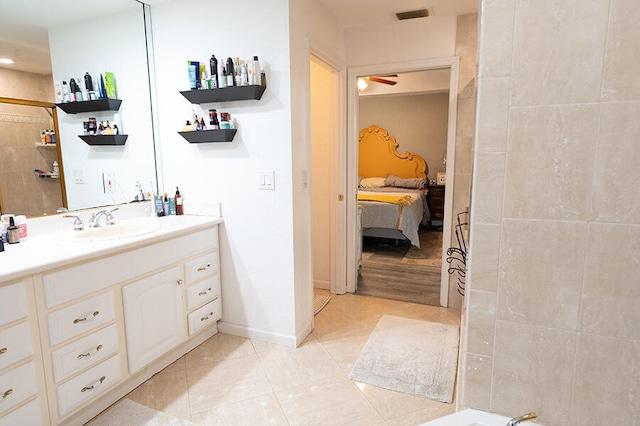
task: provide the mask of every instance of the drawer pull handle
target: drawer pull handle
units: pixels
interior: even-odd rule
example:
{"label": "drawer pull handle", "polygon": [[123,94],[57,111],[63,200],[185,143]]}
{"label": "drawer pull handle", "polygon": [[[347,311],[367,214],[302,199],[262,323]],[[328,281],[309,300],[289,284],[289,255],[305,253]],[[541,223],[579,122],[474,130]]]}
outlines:
{"label": "drawer pull handle", "polygon": [[[86,352],[88,353],[82,353],[78,355],[77,354],[77,359],[80,360],[86,357],[89,357],[93,354],[90,352]],[[96,354],[103,348],[103,345],[99,344],[101,345],[98,345],[93,353]]]}
{"label": "drawer pull handle", "polygon": [[5,354],[8,350],[5,346],[4,348],[0,348],[0,355]]}
{"label": "drawer pull handle", "polygon": [[81,391],[81,392],[85,392],[89,390],[93,390],[98,386],[102,384],[106,379],[106,376],[102,376],[99,380],[88,386],[82,388]]}
{"label": "drawer pull handle", "polygon": [[81,322],[87,321],[92,319],[99,315],[100,312],[99,311],[95,311],[90,315],[86,317],[73,319],[75,320],[72,322],[75,324],[77,324]]}
{"label": "drawer pull handle", "polygon": [[211,264],[207,264],[206,266],[197,268],[197,272],[201,272],[206,270],[207,269],[211,267]]}
{"label": "drawer pull handle", "polygon": [[4,401],[7,397],[13,393],[13,389],[7,389],[2,396],[2,401],[0,401],[0,402]]}
{"label": "drawer pull handle", "polygon": [[203,296],[207,294],[212,291],[212,287],[209,287],[207,290],[199,292],[198,294],[199,296]]}
{"label": "drawer pull handle", "polygon": [[183,283],[183,281],[184,280],[181,279],[177,280],[177,284],[180,285],[184,284]]}
{"label": "drawer pull handle", "polygon": [[205,321],[208,320],[213,317],[214,313],[215,312],[210,312],[209,314],[201,318],[201,321]]}

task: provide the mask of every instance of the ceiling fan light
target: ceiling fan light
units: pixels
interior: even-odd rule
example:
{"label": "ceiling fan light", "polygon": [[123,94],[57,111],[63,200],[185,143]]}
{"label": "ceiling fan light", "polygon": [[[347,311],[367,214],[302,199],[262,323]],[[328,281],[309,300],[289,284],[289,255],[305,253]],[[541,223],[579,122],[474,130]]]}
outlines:
{"label": "ceiling fan light", "polygon": [[428,17],[429,15],[428,9],[424,8],[426,9],[421,9],[396,13],[396,15],[397,19],[401,21],[404,20]]}
{"label": "ceiling fan light", "polygon": [[368,83],[362,78],[358,78],[357,83],[358,90],[361,91],[367,88],[368,87]]}

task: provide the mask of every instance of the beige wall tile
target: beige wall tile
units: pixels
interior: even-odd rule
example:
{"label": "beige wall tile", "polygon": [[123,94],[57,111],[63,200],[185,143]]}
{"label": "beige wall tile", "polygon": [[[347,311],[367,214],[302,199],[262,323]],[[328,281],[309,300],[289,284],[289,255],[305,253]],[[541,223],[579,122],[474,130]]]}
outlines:
{"label": "beige wall tile", "polygon": [[575,381],[573,387],[573,395],[570,408],[572,425],[633,425],[637,424],[640,411],[640,402],[637,397],[639,389],[640,365],[640,345],[638,341],[586,334],[578,334],[577,361],[575,371]]}
{"label": "beige wall tile", "polygon": [[510,78],[506,77],[500,78],[486,78],[479,81],[476,129],[476,151],[483,153],[493,152],[506,153],[508,120]]}
{"label": "beige wall tile", "polygon": [[576,220],[586,220],[589,210],[592,184],[591,177],[596,145],[598,104],[576,105],[512,108],[510,112],[509,125],[509,143],[507,152],[504,217],[543,219]]}
{"label": "beige wall tile", "polygon": [[475,112],[476,102],[474,97],[470,98],[458,99],[458,103],[457,105],[458,109],[457,113],[456,132],[457,137],[471,137],[474,135],[475,125]]}
{"label": "beige wall tile", "polygon": [[640,339],[640,310],[637,305],[640,298],[640,286],[636,285],[640,272],[640,226],[632,225],[592,224],[590,228],[585,268],[585,275],[580,316],[580,330],[603,335]]}
{"label": "beige wall tile", "polygon": [[640,168],[637,163],[640,156],[640,119],[640,102],[625,102],[621,103],[606,103],[602,104],[594,174],[592,220],[603,222],[609,222],[633,224],[640,224],[640,197],[638,197],[638,182],[640,182]]}
{"label": "beige wall tile", "polygon": [[638,76],[640,72],[640,63],[636,53],[640,47],[640,7],[640,3],[636,0],[613,0],[609,20],[609,32],[607,41],[602,92],[602,99],[607,101],[614,100],[640,100],[640,80]]}
{"label": "beige wall tile", "polygon": [[466,354],[464,364],[464,384],[458,384],[464,386],[463,393],[463,399],[460,405],[466,408],[473,408],[488,411],[490,410],[491,386],[491,377],[493,358],[485,356],[470,354]]}
{"label": "beige wall tile", "polygon": [[480,25],[479,56],[478,61],[479,65],[478,70],[479,77],[492,77],[509,75],[511,71],[515,8],[516,0],[483,0],[483,13]]}
{"label": "beige wall tile", "polygon": [[475,354],[491,356],[493,355],[495,325],[496,299],[496,293],[492,292],[468,291],[466,297],[468,298],[467,305],[467,311],[468,327],[470,331],[468,335],[466,346],[468,352]]}
{"label": "beige wall tile", "polygon": [[497,321],[496,345],[495,349],[491,412],[512,416],[533,411],[537,413],[541,424],[558,425],[567,424],[572,382],[577,333],[573,331],[546,328],[504,321]]}
{"label": "beige wall tile", "polygon": [[[594,102],[599,100],[605,49],[607,22],[603,17],[609,14],[609,0],[591,0],[587,8],[581,0],[539,0],[517,2],[514,35],[511,105],[537,105],[562,104],[580,102]],[[588,36],[584,35],[588,28]]]}
{"label": "beige wall tile", "polygon": [[505,154],[500,153],[494,154],[476,153],[474,168],[474,180],[472,190],[472,197],[471,214],[473,222],[478,223],[492,223],[496,224],[500,223],[502,215],[504,180],[504,168]]}
{"label": "beige wall tile", "polygon": [[472,290],[489,291],[495,292],[497,288],[500,238],[501,226],[494,224],[477,224],[472,227],[470,235],[473,245],[473,249],[469,254],[469,264],[468,283],[467,288]]}
{"label": "beige wall tile", "polygon": [[587,223],[572,222],[525,221],[504,219],[501,240],[497,311],[498,318],[523,323],[576,330],[582,282],[584,261],[584,248],[587,241]]}

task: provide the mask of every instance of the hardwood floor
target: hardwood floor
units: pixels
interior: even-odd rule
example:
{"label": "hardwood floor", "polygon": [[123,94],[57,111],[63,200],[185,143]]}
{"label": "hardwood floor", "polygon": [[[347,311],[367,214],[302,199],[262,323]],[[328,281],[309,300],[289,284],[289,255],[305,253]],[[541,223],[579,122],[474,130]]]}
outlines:
{"label": "hardwood floor", "polygon": [[357,294],[435,306],[440,306],[440,287],[442,260],[441,256],[442,240],[442,232],[431,230],[420,230],[421,249],[416,249],[407,241],[397,244],[392,240],[365,237],[363,244],[363,265],[361,274],[358,280]]}

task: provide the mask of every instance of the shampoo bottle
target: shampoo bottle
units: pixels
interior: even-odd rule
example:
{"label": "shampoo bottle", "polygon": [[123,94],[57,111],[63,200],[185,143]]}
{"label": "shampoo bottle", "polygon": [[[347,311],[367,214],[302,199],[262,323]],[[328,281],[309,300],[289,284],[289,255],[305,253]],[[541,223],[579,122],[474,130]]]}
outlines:
{"label": "shampoo bottle", "polygon": [[232,58],[228,57],[226,62],[227,82],[227,86],[234,86],[235,84],[234,78],[235,74],[234,62]]}
{"label": "shampoo bottle", "polygon": [[210,60],[210,73],[211,81],[210,88],[214,89],[219,87],[218,84],[218,63],[217,58],[213,54]]}
{"label": "shampoo bottle", "polygon": [[9,244],[13,244],[21,242],[20,241],[20,233],[19,229],[15,224],[14,217],[10,217],[9,227],[7,229],[7,239]]}

